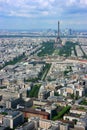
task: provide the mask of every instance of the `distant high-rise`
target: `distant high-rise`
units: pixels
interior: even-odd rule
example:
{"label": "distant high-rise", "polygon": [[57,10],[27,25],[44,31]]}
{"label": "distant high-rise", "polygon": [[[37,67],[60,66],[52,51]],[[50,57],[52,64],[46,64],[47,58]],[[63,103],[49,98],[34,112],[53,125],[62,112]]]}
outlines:
{"label": "distant high-rise", "polygon": [[62,43],[60,36],[60,22],[58,20],[58,32],[57,37],[55,41],[54,47],[57,48],[55,47],[59,47],[63,44]]}

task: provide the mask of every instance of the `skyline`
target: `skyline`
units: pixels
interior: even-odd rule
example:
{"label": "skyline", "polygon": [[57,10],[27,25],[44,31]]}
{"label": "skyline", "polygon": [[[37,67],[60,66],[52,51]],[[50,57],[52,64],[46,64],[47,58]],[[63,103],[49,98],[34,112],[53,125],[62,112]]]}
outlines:
{"label": "skyline", "polygon": [[77,30],[85,29],[86,31],[87,27],[87,0],[50,0],[45,0],[47,1],[41,0],[15,0],[15,2],[14,4],[14,0],[0,0],[0,29],[25,29],[29,30],[34,29],[47,29],[51,28],[53,29],[57,29],[57,21],[60,21],[61,25],[61,29],[68,28],[79,29]]}

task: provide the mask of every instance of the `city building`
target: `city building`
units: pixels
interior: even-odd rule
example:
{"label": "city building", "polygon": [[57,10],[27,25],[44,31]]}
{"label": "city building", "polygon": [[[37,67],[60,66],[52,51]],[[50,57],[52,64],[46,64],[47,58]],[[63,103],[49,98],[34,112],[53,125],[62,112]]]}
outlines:
{"label": "city building", "polygon": [[28,122],[15,129],[16,130],[36,130],[35,127],[35,123],[33,122]]}
{"label": "city building", "polygon": [[42,85],[39,90],[38,97],[40,99],[47,99],[50,95],[50,91],[45,89],[47,88],[43,85]]}
{"label": "city building", "polygon": [[15,98],[17,99],[11,98],[7,100],[6,103],[6,108],[10,109],[13,108],[17,108],[17,105],[20,104],[21,100],[21,98]]}
{"label": "city building", "polygon": [[36,117],[40,117],[42,119],[49,119],[50,118],[50,114],[47,112],[36,109],[28,108],[24,108],[26,109],[21,109],[21,110],[23,113],[25,118]]}
{"label": "city building", "polygon": [[69,125],[65,123],[61,123],[59,127],[59,130],[69,130]]}
{"label": "city building", "polygon": [[15,126],[16,127],[24,122],[24,117],[22,112],[17,111],[13,111],[12,113],[12,110],[9,114],[4,117],[3,118],[3,125],[6,127],[10,127],[12,130]]}

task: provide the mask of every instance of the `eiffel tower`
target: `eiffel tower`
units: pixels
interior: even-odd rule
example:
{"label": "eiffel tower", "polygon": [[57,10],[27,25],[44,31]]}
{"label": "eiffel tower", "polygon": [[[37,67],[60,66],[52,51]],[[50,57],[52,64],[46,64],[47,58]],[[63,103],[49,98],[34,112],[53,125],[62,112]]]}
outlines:
{"label": "eiffel tower", "polygon": [[58,20],[58,34],[54,44],[54,47],[57,48],[62,46],[62,41],[60,37],[60,22]]}

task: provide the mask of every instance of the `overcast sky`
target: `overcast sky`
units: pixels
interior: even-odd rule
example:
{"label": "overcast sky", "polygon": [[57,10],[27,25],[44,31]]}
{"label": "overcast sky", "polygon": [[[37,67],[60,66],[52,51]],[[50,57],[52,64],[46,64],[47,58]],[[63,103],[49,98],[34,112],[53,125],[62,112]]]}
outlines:
{"label": "overcast sky", "polygon": [[56,29],[57,27],[57,21],[59,20],[61,24],[61,28],[64,29],[64,28],[81,29],[87,29],[87,0],[0,0],[0,29],[29,29],[50,29],[48,28]]}

